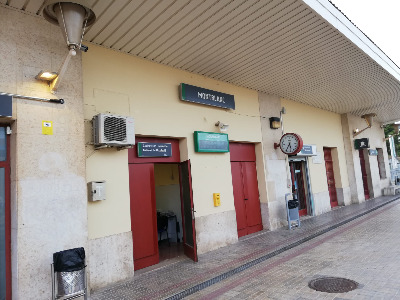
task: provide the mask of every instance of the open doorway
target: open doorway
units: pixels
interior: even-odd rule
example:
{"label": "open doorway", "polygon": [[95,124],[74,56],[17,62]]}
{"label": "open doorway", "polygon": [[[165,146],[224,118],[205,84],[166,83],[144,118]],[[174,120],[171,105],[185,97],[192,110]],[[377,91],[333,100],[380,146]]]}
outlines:
{"label": "open doorway", "polygon": [[299,216],[312,215],[313,211],[311,200],[310,186],[308,174],[308,167],[306,158],[289,158],[289,165],[292,183],[292,192],[299,201]]}
{"label": "open doorway", "polygon": [[368,176],[366,164],[365,152],[364,149],[360,149],[359,151],[359,155],[361,171],[362,176],[363,188],[364,192],[365,200],[369,200],[370,199],[370,195],[368,183]]}
{"label": "open doorway", "polygon": [[[181,255],[183,247],[183,253],[190,258],[197,262],[197,254],[191,172],[190,160],[180,162],[179,140],[172,139],[136,137],[137,144],[128,151],[129,169],[130,204],[133,245],[134,269],[139,270],[157,264],[161,261]],[[139,144],[139,149],[150,148],[161,149],[170,148],[169,155],[160,155],[153,152],[165,152],[163,151],[150,151],[144,156],[142,152],[137,149]]]}
{"label": "open doorway", "polygon": [[183,235],[180,191],[179,170],[179,164],[154,164],[155,190],[156,201],[157,221],[159,260],[160,262],[183,255],[183,246],[182,239]]}

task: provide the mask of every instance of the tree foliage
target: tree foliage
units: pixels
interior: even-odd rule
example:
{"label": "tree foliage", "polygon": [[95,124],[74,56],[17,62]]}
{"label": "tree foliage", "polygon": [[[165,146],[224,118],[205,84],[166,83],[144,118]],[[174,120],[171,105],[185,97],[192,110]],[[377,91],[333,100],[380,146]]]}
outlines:
{"label": "tree foliage", "polygon": [[[395,132],[395,128],[394,128],[393,124],[391,124],[384,127],[385,138],[386,137],[388,137],[392,135],[397,134],[397,132]],[[396,155],[397,157],[400,153],[400,147],[399,136],[395,135],[394,138],[395,147]],[[386,141],[386,142],[388,154],[389,156],[391,155],[390,150],[389,140]]]}

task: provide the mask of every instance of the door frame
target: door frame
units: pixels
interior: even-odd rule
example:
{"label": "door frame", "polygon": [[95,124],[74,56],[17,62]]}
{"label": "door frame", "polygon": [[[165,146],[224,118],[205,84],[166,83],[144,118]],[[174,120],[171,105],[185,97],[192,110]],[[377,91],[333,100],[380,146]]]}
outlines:
{"label": "door frame", "polygon": [[[311,216],[315,216],[314,201],[312,191],[310,176],[309,167],[308,157],[294,156],[293,157],[289,156],[288,159],[288,164],[292,161],[299,161],[304,162],[304,173],[305,181],[306,195],[307,215]],[[291,174],[290,165],[289,170],[291,176]]]}
{"label": "door frame", "polygon": [[[182,227],[183,232],[183,236],[184,254],[196,262],[198,261],[197,250],[196,232],[195,227],[195,213],[193,201],[192,179],[191,176],[191,167],[190,160],[186,160],[179,164],[179,175],[181,203]],[[182,180],[183,182],[183,177],[181,169],[182,166],[187,166],[188,172],[188,179],[189,189],[191,204],[192,228],[193,246],[190,246],[186,241],[186,222],[184,212],[184,204],[183,185]]]}
{"label": "door frame", "polygon": [[[336,199],[336,201],[332,201],[331,194],[329,190],[329,187],[328,176],[326,176],[327,178],[328,191],[329,195],[330,204],[331,208],[337,207],[338,206],[338,202],[336,186],[336,181],[334,169],[334,162],[332,153],[332,149],[335,149],[331,147],[323,147],[324,156],[325,168],[326,175],[328,175],[328,173],[327,162],[331,162],[332,166],[332,170],[334,186],[335,190],[334,191]],[[326,157],[326,151],[329,151],[329,155],[331,160],[327,160]]]}
{"label": "door frame", "polygon": [[[128,165],[145,164],[152,164],[154,169],[154,164],[176,164],[179,166],[184,163],[188,163],[189,169],[189,179],[191,202],[193,209],[193,198],[190,163],[190,160],[182,162],[180,161],[180,157],[179,140],[171,138],[141,137],[136,136],[136,143],[141,142],[164,143],[171,143],[172,151],[172,156],[168,157],[153,157],[139,158],[137,154],[137,147],[136,145],[128,150]],[[185,251],[186,255],[191,258],[195,261],[197,261],[197,248],[195,230],[194,213],[192,213],[193,217],[192,220],[193,232],[194,230],[193,237],[194,241],[193,242],[193,255],[188,255],[189,252]],[[183,235],[185,238],[185,221],[183,209],[182,186],[181,177],[180,173],[180,181],[179,179],[181,198],[181,205],[182,223]],[[147,265],[139,264],[140,269],[151,265],[153,264]],[[154,217],[156,223],[156,211],[154,211]],[[135,268],[136,269],[135,256],[133,259]],[[157,264],[159,255],[157,250],[157,262],[154,264]],[[155,190],[151,191],[156,195],[155,194]],[[154,172],[153,174],[153,181],[154,179]],[[132,203],[131,199],[129,203]],[[155,241],[158,242],[158,239]]]}
{"label": "door frame", "polygon": [[5,244],[6,282],[6,300],[12,300],[12,279],[11,256],[11,212],[10,185],[11,181],[10,176],[10,136],[7,132],[7,126],[0,126],[1,127],[5,128],[6,144],[6,161],[0,161],[0,168],[4,168],[5,174],[5,183],[4,181],[5,192],[4,197],[5,195]]}
{"label": "door frame", "polygon": [[[363,188],[364,199],[367,200],[371,199],[371,190],[369,185],[370,177],[370,176],[367,171],[366,157],[368,158],[369,157],[368,154],[366,155],[366,151],[363,150],[365,149],[359,149],[359,155],[361,174],[362,175],[361,177]],[[368,195],[364,192],[367,190],[368,191]],[[364,177],[366,178],[364,182]],[[363,174],[365,171],[365,177],[364,174]],[[362,157],[362,161],[361,159]],[[363,164],[362,162],[363,160]]]}

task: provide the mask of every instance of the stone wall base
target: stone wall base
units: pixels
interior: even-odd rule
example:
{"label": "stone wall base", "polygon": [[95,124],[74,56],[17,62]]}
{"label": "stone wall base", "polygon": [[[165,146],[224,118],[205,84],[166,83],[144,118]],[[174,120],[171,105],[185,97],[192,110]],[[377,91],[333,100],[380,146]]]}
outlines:
{"label": "stone wall base", "polygon": [[343,188],[336,188],[338,203],[339,206],[346,206],[351,204],[351,194],[350,187],[347,187]]}
{"label": "stone wall base", "polygon": [[127,279],[133,276],[134,272],[133,253],[132,232],[128,232],[110,236],[89,240],[88,264],[88,270],[89,286],[90,290],[95,290],[107,286],[108,284]]}
{"label": "stone wall base", "polygon": [[208,252],[234,243],[238,241],[236,214],[235,210],[231,210],[233,211],[229,211],[196,218],[195,222],[196,226],[197,253],[200,254]]}

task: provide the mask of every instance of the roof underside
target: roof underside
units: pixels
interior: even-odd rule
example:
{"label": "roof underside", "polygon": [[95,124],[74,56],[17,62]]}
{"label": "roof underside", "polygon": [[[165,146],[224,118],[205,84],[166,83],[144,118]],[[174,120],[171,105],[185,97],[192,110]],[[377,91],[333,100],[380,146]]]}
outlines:
{"label": "roof underside", "polygon": [[[100,0],[88,0],[97,17],[97,22],[86,31],[84,39],[89,42],[124,52],[159,63],[266,93],[275,95],[337,113],[351,113],[358,115],[375,112],[379,122],[387,122],[400,119],[400,82],[380,64],[301,0],[120,0],[116,1]],[[40,14],[44,0],[0,0],[1,3],[32,14]],[[329,5],[335,10],[333,6],[325,0],[315,0]],[[347,25],[355,27],[349,20]],[[395,65],[395,72],[400,72]],[[384,55],[375,45],[377,51]]]}

